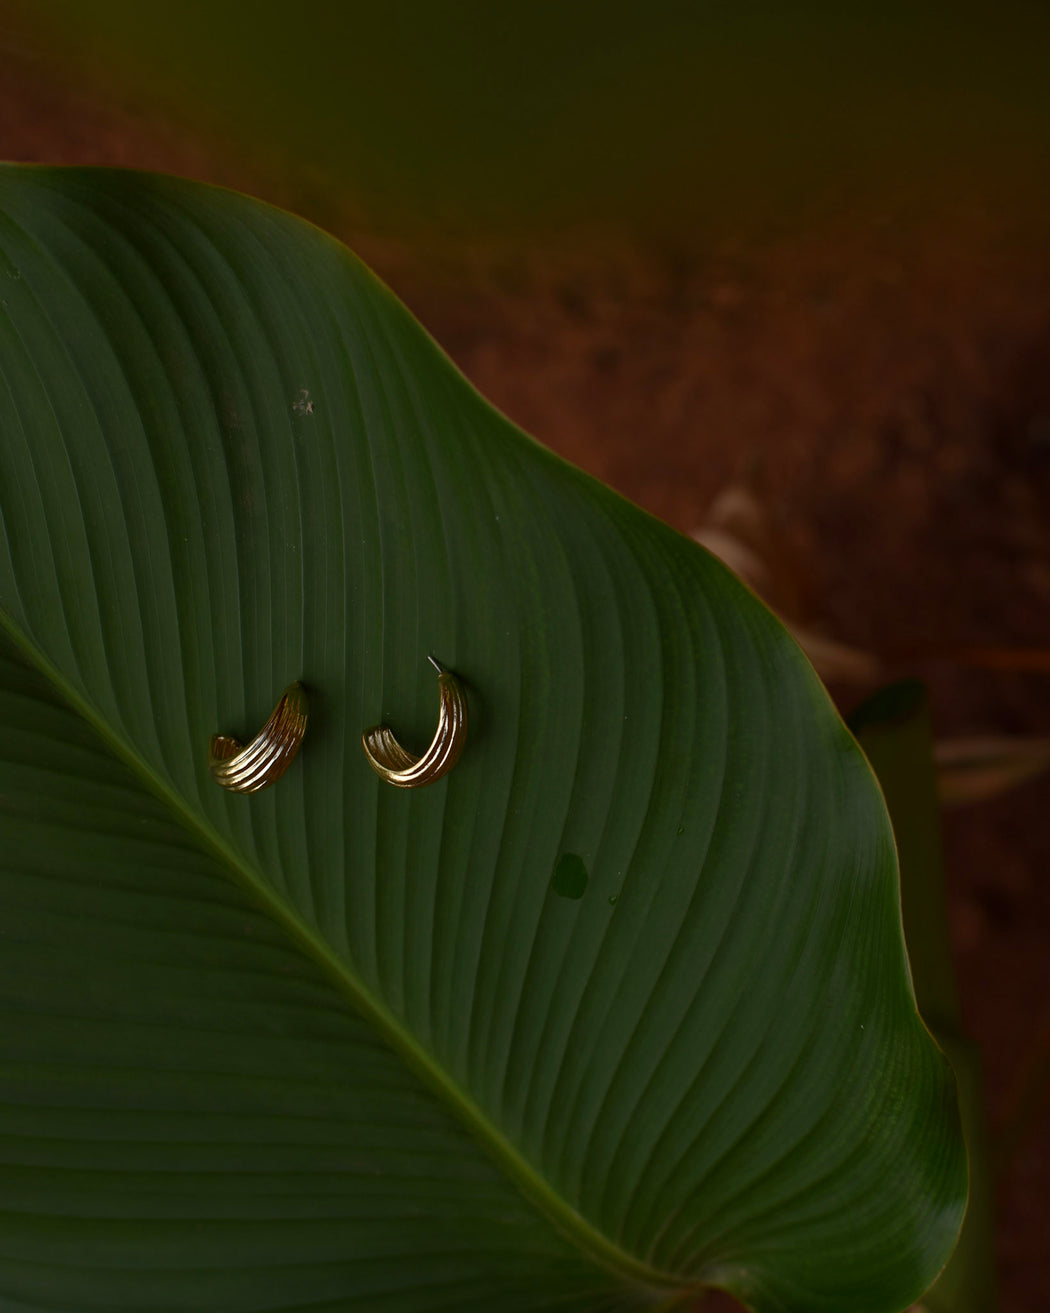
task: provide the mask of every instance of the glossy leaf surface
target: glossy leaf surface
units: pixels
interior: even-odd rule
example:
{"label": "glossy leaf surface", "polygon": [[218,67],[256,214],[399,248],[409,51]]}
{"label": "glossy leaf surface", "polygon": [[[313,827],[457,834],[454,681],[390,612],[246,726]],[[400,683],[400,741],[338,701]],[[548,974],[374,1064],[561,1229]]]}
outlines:
{"label": "glossy leaf surface", "polygon": [[[346,251],[312,227],[241,197],[153,176],[11,168],[0,175],[0,615],[6,637],[0,689],[0,1100],[0,1298],[6,1310],[637,1310],[722,1285],[761,1310],[897,1310],[919,1294],[948,1256],[965,1200],[965,1168],[950,1073],[916,1015],[903,949],[892,836],[871,772],[783,627],[711,557],[529,441],[476,396],[404,310]],[[436,694],[431,653],[467,686],[471,737],[452,773],[424,790],[391,789],[367,765],[360,732],[383,721],[415,752],[431,740]],[[207,775],[207,743],[216,731],[248,741],[293,679],[306,685],[311,717],[300,756],[274,787],[247,797],[220,790]]]}

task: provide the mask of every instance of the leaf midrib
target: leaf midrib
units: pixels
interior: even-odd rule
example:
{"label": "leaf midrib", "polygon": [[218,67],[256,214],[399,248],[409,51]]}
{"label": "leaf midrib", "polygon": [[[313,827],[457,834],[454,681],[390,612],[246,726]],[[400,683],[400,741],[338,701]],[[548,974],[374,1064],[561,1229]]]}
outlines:
{"label": "leaf midrib", "polygon": [[673,1290],[672,1304],[708,1288],[650,1265],[623,1250],[573,1208],[532,1165],[384,1003],[311,927],[262,880],[218,831],[196,813],[180,795],[155,774],[145,759],[119,735],[29,638],[4,608],[0,608],[0,626],[26,659],[66,703],[204,848],[212,852],[239,886],[247,892],[324,973],[326,977],[454,1115],[517,1188],[560,1231],[592,1259],[616,1275],[661,1291]]}

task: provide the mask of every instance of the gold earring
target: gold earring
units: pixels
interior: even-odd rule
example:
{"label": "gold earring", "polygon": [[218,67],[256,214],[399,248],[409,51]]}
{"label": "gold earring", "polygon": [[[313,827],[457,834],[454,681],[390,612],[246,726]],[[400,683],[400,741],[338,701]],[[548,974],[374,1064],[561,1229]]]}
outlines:
{"label": "gold earring", "polygon": [[252,793],[272,785],[281,777],[296,755],[304,737],[307,718],[307,699],[302,685],[297,681],[286,688],[274,711],[258,734],[245,746],[232,736],[214,735],[209,744],[208,767],[214,780],[228,790],[241,793]]}
{"label": "gold earring", "polygon": [[438,672],[440,706],[438,726],[430,746],[421,757],[416,757],[401,746],[391,730],[386,725],[380,725],[366,731],[362,736],[364,750],[373,769],[387,782],[401,788],[421,787],[439,779],[451,770],[463,749],[467,733],[467,705],[465,695],[457,679],[431,656],[427,658]]}

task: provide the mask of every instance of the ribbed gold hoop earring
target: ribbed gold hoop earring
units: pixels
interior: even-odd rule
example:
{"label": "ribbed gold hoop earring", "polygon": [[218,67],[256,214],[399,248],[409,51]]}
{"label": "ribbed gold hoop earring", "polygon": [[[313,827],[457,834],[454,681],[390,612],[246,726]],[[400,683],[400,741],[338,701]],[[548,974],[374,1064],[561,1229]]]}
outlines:
{"label": "ribbed gold hoop earring", "polygon": [[430,746],[420,758],[403,748],[387,725],[379,725],[364,732],[361,739],[371,767],[387,782],[399,788],[421,787],[439,779],[450,771],[458,759],[465,743],[467,732],[467,707],[465,695],[456,677],[431,656],[428,660],[438,672],[439,696],[440,701],[438,726]]}
{"label": "ribbed gold hoop earring", "polygon": [[283,775],[299,750],[305,733],[307,718],[307,699],[302,685],[297,681],[286,688],[276,708],[259,733],[245,746],[232,736],[214,735],[209,744],[208,767],[213,779],[224,788],[238,793],[252,793],[272,785]]}

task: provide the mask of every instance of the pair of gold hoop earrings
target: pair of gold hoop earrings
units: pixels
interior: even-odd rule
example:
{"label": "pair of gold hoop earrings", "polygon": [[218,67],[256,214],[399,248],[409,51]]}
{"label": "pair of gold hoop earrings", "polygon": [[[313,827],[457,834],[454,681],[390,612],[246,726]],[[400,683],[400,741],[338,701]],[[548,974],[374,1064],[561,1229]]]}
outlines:
{"label": "pair of gold hoop earrings", "polygon": [[[303,686],[297,682],[288,686],[266,724],[246,746],[231,736],[214,735],[209,744],[208,767],[215,782],[234,793],[253,793],[274,784],[286,771],[302,745],[307,723],[307,699]],[[463,749],[467,732],[467,707],[465,694],[456,677],[432,657],[427,657],[438,673],[439,697],[439,722],[431,744],[419,758],[403,747],[386,724],[365,731],[361,739],[368,762],[382,779],[399,788],[417,788],[436,781],[452,770]]]}

